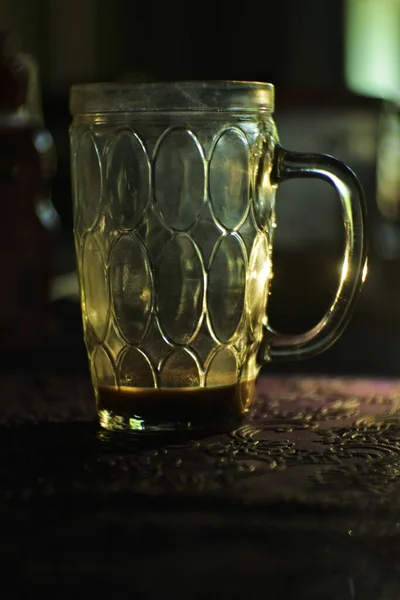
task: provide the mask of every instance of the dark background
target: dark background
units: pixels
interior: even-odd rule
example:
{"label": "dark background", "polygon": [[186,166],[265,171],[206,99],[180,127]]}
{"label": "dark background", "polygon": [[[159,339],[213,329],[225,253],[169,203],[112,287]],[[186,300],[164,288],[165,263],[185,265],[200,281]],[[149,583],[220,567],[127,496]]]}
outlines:
{"label": "dark background", "polygon": [[[54,249],[52,312],[58,324],[46,359],[85,365],[74,276],[75,265],[72,237],[72,206],[70,184],[68,129],[71,118],[68,111],[68,96],[71,83],[109,80],[232,79],[271,81],[276,85],[276,117],[282,144],[296,150],[326,152],[344,160],[359,176],[364,187],[370,218],[370,267],[368,280],[350,327],[336,345],[323,355],[309,361],[286,366],[270,365],[270,370],[281,370],[397,374],[400,333],[398,298],[400,293],[397,220],[382,215],[377,200],[377,165],[382,138],[382,122],[389,106],[397,121],[397,106],[387,103],[377,89],[376,97],[367,97],[350,87],[346,77],[347,46],[346,27],[350,0],[283,0],[236,8],[229,3],[214,3],[209,7],[187,3],[162,3],[121,0],[2,0],[0,4],[0,26],[11,30],[10,48],[31,53],[35,57],[40,73],[44,120],[54,139],[59,163],[52,187],[52,200],[62,222]],[[342,246],[339,204],[330,190],[322,184],[302,181],[285,184],[278,192],[277,203],[278,224],[275,249],[275,275],[270,306],[271,321],[276,328],[289,332],[311,327],[320,318],[334,293]],[[388,2],[381,2],[382,11],[387,10]]]}

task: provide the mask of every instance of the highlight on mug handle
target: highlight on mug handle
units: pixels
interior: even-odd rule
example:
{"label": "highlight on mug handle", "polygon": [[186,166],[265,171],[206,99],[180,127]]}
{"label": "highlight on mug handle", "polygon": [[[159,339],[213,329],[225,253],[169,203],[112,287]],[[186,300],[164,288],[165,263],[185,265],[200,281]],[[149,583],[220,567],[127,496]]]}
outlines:
{"label": "highlight on mug handle", "polygon": [[260,361],[282,361],[308,358],[324,351],[338,339],[346,327],[355,307],[356,301],[367,273],[366,214],[365,200],[361,186],[353,171],[339,160],[327,155],[290,152],[278,145],[276,145],[271,175],[271,183],[275,185],[294,178],[316,178],[324,180],[333,185],[340,198],[342,209],[345,232],[345,239],[343,263],[337,290],[331,305],[323,317],[315,327],[303,333],[292,335],[280,334],[267,325],[264,330],[264,339],[260,349]]}

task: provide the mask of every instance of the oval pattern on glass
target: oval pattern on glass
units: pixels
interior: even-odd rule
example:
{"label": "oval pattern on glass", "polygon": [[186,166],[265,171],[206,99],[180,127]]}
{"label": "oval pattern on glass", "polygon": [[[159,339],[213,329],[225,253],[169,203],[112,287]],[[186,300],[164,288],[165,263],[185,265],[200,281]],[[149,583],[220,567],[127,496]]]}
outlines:
{"label": "oval pattern on glass", "polygon": [[198,366],[192,355],[184,349],[178,349],[178,350],[170,354],[164,362],[162,366],[160,375],[161,387],[174,387],[178,388],[187,387],[198,387],[200,384],[200,375]]}
{"label": "oval pattern on glass", "polygon": [[91,367],[93,382],[96,387],[102,385],[115,386],[115,375],[112,362],[108,354],[102,346],[97,345],[91,359]]}
{"label": "oval pattern on glass", "polygon": [[224,227],[230,230],[238,229],[246,216],[249,202],[249,153],[245,136],[239,131],[232,128],[223,132],[216,144],[211,158],[209,170],[209,183],[211,200],[215,216]]}
{"label": "oval pattern on glass", "polygon": [[238,370],[236,358],[232,351],[227,348],[223,348],[216,353],[211,360],[207,370],[206,383],[206,387],[233,385],[237,383]]}
{"label": "oval pattern on glass", "polygon": [[173,229],[180,231],[186,230],[195,223],[202,210],[205,187],[205,170],[203,157],[198,142],[191,132],[184,130],[171,130],[161,141],[156,155],[154,171],[154,187],[155,197],[162,215],[167,225]]}
{"label": "oval pattern on glass", "polygon": [[128,348],[124,353],[120,362],[118,370],[118,381],[120,386],[125,387],[138,387],[151,388],[155,387],[155,376],[150,362],[146,355],[140,350],[136,348]]}
{"label": "oval pattern on glass", "polygon": [[243,314],[246,279],[246,263],[241,244],[235,234],[231,234],[224,237],[219,244],[215,253],[210,267],[207,305],[213,330],[220,341],[226,343],[234,336]]}
{"label": "oval pattern on glass", "polygon": [[127,230],[135,228],[141,220],[149,200],[150,186],[150,168],[145,149],[140,139],[132,132],[125,130],[119,132],[109,148],[106,183],[111,214],[118,227],[123,230]]}
{"label": "oval pattern on glass", "polygon": [[255,240],[250,255],[247,281],[246,298],[246,303],[249,316],[249,323],[257,341],[261,341],[263,323],[266,323],[266,309],[269,285],[269,281],[272,276],[272,266],[267,235],[264,233],[260,233]]}
{"label": "oval pattern on glass", "polygon": [[109,302],[106,270],[99,247],[93,235],[89,234],[86,238],[83,249],[82,264],[82,274],[84,298],[84,312],[89,323],[98,339],[102,339],[107,325],[109,309]]}
{"label": "oval pattern on glass", "polygon": [[183,344],[188,342],[193,335],[198,326],[202,312],[204,287],[204,278],[199,253],[191,239],[186,234],[180,234],[173,238],[162,254],[159,266],[157,282],[158,308],[161,327],[170,340],[176,343]]}
{"label": "oval pattern on glass", "polygon": [[98,150],[94,140],[90,132],[86,131],[82,136],[79,144],[76,161],[77,175],[77,186],[79,201],[83,222],[86,229],[91,229],[95,224],[100,214],[102,190],[102,186],[101,165]]}
{"label": "oval pattern on glass", "polygon": [[110,258],[110,282],[115,319],[121,333],[128,342],[134,344],[140,341],[146,329],[152,304],[152,281],[146,252],[141,242],[132,234],[123,234],[112,247]]}

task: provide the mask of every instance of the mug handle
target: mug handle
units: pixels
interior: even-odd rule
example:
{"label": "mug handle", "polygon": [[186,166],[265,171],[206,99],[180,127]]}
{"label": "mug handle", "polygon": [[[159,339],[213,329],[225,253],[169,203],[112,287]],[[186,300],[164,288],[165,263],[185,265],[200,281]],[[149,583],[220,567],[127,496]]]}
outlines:
{"label": "mug handle", "polygon": [[268,325],[264,327],[264,338],[260,348],[262,362],[306,359],[324,351],[340,337],[348,323],[355,306],[356,301],[367,273],[366,214],[366,207],[362,188],[359,181],[350,168],[340,161],[328,155],[292,152],[276,145],[271,173],[271,185],[276,185],[293,178],[316,178],[324,180],[333,185],[339,196],[341,202],[345,232],[345,244],[342,270],[336,294],[330,307],[318,324],[308,331],[294,335],[287,335],[276,332]]}

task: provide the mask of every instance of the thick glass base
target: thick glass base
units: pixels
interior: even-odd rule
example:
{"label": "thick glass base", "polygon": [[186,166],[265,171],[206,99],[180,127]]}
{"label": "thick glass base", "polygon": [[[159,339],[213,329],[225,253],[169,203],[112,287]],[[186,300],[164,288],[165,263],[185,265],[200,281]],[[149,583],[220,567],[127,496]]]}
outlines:
{"label": "thick glass base", "polygon": [[228,386],[218,386],[210,388],[165,388],[161,389],[145,388],[112,387],[108,386],[99,387],[96,394],[99,418],[101,426],[110,431],[125,432],[140,434],[147,433],[151,434],[173,432],[179,433],[228,431],[242,422],[248,412],[254,397],[255,381],[247,381]]}
{"label": "thick glass base", "polygon": [[109,431],[121,433],[138,434],[140,435],[145,434],[153,435],[158,434],[187,434],[218,433],[231,430],[239,426],[243,421],[247,413],[242,414],[228,419],[198,422],[182,421],[157,421],[140,419],[123,415],[119,415],[111,411],[105,410],[99,411],[99,421],[101,426]]}

